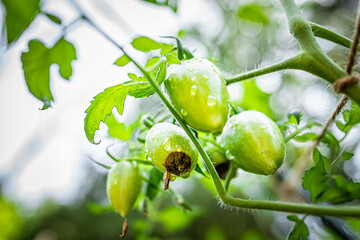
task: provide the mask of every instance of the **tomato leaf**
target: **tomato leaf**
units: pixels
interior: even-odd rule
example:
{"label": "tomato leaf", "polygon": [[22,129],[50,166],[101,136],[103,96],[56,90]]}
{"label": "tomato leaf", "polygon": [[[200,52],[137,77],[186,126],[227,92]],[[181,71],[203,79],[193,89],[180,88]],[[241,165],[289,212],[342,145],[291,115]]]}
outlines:
{"label": "tomato leaf", "polygon": [[336,121],[336,124],[338,128],[346,134],[355,126],[360,123],[360,107],[355,103],[353,102],[352,101],[350,110],[344,110],[343,113],[343,118],[345,122],[345,123],[339,122],[341,121]]}
{"label": "tomato leaf", "polygon": [[61,19],[55,15],[54,14],[46,13],[44,12],[45,15],[53,22],[59,25],[63,24],[62,23]]}
{"label": "tomato leaf", "polygon": [[345,161],[351,160],[354,155],[354,153],[348,152],[343,152],[342,156],[342,160]]}
{"label": "tomato leaf", "polygon": [[300,122],[302,117],[302,113],[299,111],[292,111],[294,112],[290,112],[288,115],[288,117],[289,121],[288,119],[287,123],[292,124],[299,125]]}
{"label": "tomato leaf", "polygon": [[159,191],[159,185],[163,177],[163,173],[156,168],[154,167],[152,168],[151,168],[149,176],[149,183],[147,183],[146,192],[146,196],[151,200],[153,200],[155,198]]}
{"label": "tomato leaf", "polygon": [[289,220],[295,222],[295,225],[289,234],[287,238],[289,240],[305,240],[307,239],[309,235],[309,231],[307,226],[304,221],[305,216],[303,219],[299,219],[296,215],[290,215],[286,217]]}
{"label": "tomato leaf", "polygon": [[122,56],[115,61],[114,64],[120,66],[124,66],[128,64],[131,60],[130,59],[127,55],[124,55]]}
{"label": "tomato leaf", "polygon": [[120,122],[115,118],[114,114],[112,114],[106,118],[106,122],[105,122],[108,127],[108,132],[111,137],[116,138],[120,140],[126,141],[130,140],[131,137],[134,130],[134,128],[138,127],[140,125],[140,121],[136,121],[132,124],[127,124]]}
{"label": "tomato leaf", "polygon": [[325,191],[327,186],[328,178],[326,175],[323,158],[321,157],[320,157],[315,166],[306,171],[304,175],[302,185],[304,189],[309,191],[312,202],[317,202],[318,197]]}
{"label": "tomato leaf", "polygon": [[51,106],[51,102],[54,100],[50,89],[50,68],[52,64],[57,64],[59,67],[59,74],[68,81],[72,74],[72,69],[71,62],[76,59],[76,51],[73,45],[62,37],[52,48],[47,48],[43,43],[38,40],[31,40],[28,45],[30,49],[26,52],[23,52],[21,56],[22,65],[27,86],[29,90],[33,95],[44,103],[43,109],[46,109]]}
{"label": "tomato leaf", "polygon": [[324,143],[335,152],[338,153],[340,152],[340,144],[336,137],[329,131],[327,131],[326,135],[323,137],[322,142]]}
{"label": "tomato leaf", "polygon": [[7,36],[7,40],[8,44],[10,44],[17,40],[20,36],[30,24],[35,17],[36,17],[40,10],[40,0],[29,0],[25,1],[21,0],[1,0],[4,5],[6,12],[5,20]]}
{"label": "tomato leaf", "polygon": [[[129,92],[129,95],[136,98],[143,98],[148,97],[155,93],[155,91],[148,81],[143,77],[136,77],[136,80],[134,76],[133,76],[131,81],[125,82],[128,83],[142,83],[141,87],[139,87]],[[153,70],[150,74],[156,81],[160,86],[165,79],[166,75],[166,63],[164,62],[162,63],[161,63],[160,67]]]}
{"label": "tomato leaf", "polygon": [[86,135],[88,139],[91,143],[97,144],[94,140],[95,131],[99,129],[100,122],[106,122],[106,118],[112,113],[112,108],[116,107],[119,114],[122,115],[124,108],[124,103],[129,92],[134,90],[139,87],[139,83],[132,83],[128,84],[120,84],[106,89],[102,92],[95,96],[86,112],[87,114],[85,118],[85,129]]}
{"label": "tomato leaf", "polygon": [[199,165],[198,163],[195,168],[195,171],[207,178],[209,179],[209,178],[204,172]]}
{"label": "tomato leaf", "polygon": [[148,52],[154,50],[161,49],[161,53],[164,54],[165,54],[171,51],[173,47],[173,45],[171,45],[163,43],[156,42],[156,41],[150,38],[143,36],[141,36],[134,39],[133,40],[131,44],[136,49],[143,52]]}
{"label": "tomato leaf", "polygon": [[305,133],[301,135],[299,135],[297,136],[293,139],[299,142],[305,142],[309,141],[316,140],[318,136],[316,135],[318,134],[311,132],[307,132],[309,133]]}
{"label": "tomato leaf", "polygon": [[[316,165],[310,169],[306,171],[304,176],[302,185],[304,189],[309,191],[312,202],[322,202],[341,203],[351,201],[356,199],[360,199],[360,183],[354,183],[352,179],[346,181],[344,177],[339,175],[335,175],[332,177],[327,174],[326,170],[329,167],[325,167],[324,162],[329,160],[321,154],[316,148],[313,155],[314,157],[314,161],[317,161]],[[351,156],[351,153],[347,155]]]}
{"label": "tomato leaf", "polygon": [[331,180],[331,181],[329,186],[327,186],[326,191],[319,197],[317,201],[320,202],[324,202],[341,203],[351,201],[356,199],[360,199],[360,183],[354,183],[352,179],[351,178],[348,182],[343,176],[337,175]]}

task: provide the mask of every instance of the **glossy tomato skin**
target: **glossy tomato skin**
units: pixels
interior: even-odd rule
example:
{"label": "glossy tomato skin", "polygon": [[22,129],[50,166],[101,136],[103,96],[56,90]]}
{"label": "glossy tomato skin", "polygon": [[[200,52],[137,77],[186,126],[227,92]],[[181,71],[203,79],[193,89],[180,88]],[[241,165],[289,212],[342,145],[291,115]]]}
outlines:
{"label": "glossy tomato skin", "polygon": [[273,174],[283,163],[285,155],[285,143],[282,135],[276,124],[264,114],[253,110],[251,111],[245,111],[230,118],[226,124],[219,139],[219,144],[230,152],[233,162],[239,167],[246,171],[257,174],[266,175]]}
{"label": "glossy tomato skin", "polygon": [[[190,173],[196,166],[198,158],[198,151],[194,145],[188,137],[183,129],[173,124],[167,123],[158,123],[151,128],[147,134],[145,142],[145,150],[147,153],[147,159],[151,161],[160,171],[164,172],[168,170],[171,174],[185,178],[189,177]],[[177,165],[181,165],[182,163],[184,166],[177,167]]]}
{"label": "glossy tomato skin", "polygon": [[204,132],[216,133],[221,132],[227,120],[230,111],[229,104],[229,97],[224,80],[218,68],[208,60],[195,58],[190,60],[182,61],[180,65],[174,64],[169,67],[168,72],[168,76],[164,83],[165,88],[170,98],[172,104],[173,104],[177,111],[181,113],[185,121],[194,129]]}
{"label": "glossy tomato skin", "polygon": [[125,218],[127,214],[133,206],[140,192],[142,183],[142,179],[140,171],[137,165],[128,161],[120,161],[111,168],[108,174],[107,181],[107,196],[115,210],[123,217]]}

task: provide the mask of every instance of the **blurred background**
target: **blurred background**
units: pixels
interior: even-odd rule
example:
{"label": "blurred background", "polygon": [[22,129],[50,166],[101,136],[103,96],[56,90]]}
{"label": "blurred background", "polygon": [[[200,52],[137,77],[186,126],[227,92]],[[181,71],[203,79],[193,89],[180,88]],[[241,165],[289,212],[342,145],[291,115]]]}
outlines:
{"label": "blurred background", "polygon": [[[92,145],[86,138],[84,130],[85,111],[93,97],[106,88],[128,80],[127,73],[138,71],[130,64],[123,68],[113,65],[114,61],[122,55],[120,51],[85,23],[80,23],[67,30],[66,39],[74,44],[77,54],[77,60],[73,62],[73,74],[70,81],[62,80],[55,65],[51,69],[51,87],[55,101],[52,108],[40,112],[42,104],[28,92],[23,75],[20,58],[21,52],[26,51],[28,41],[37,38],[50,45],[59,37],[60,26],[39,14],[19,40],[8,49],[2,43],[0,54],[0,240],[23,239],[49,240],[62,239],[117,239],[123,220],[117,213],[109,211],[105,190],[106,170],[91,162],[90,157],[109,166],[113,163],[104,150],[111,144],[116,145],[116,151],[122,151],[121,141],[110,136],[106,125],[102,124],[95,137],[102,142],[98,145]],[[164,35],[176,35],[182,38],[184,45],[194,52],[195,56],[209,58],[228,76],[280,61],[296,54],[298,50],[297,44],[288,31],[286,18],[279,1],[273,0],[236,1],[230,0],[171,0],[168,6],[162,6],[139,0],[78,0],[81,5],[101,28],[119,43],[127,48],[134,58],[144,62],[147,57],[131,49],[128,45],[135,36],[144,35],[160,41],[169,41],[158,38]],[[148,216],[144,217],[139,210],[140,201],[129,215],[130,228],[127,239],[285,239],[293,224],[286,219],[287,213],[239,210],[222,206],[215,196],[211,183],[196,172],[189,180],[176,180],[171,186],[186,200],[193,210],[187,211],[177,205],[167,192],[161,192],[148,207]],[[302,111],[305,121],[308,117],[323,124],[334,109],[338,99],[326,82],[309,74],[297,71],[286,71],[266,75],[253,80],[231,85],[229,89],[231,100],[243,109],[255,109],[265,113],[276,121],[286,121],[288,112],[295,109]],[[296,1],[306,18],[351,38],[353,32],[357,1],[353,0]],[[282,176],[257,176],[239,170],[230,188],[230,193],[253,199],[279,199],[282,195],[278,187]],[[317,217],[307,217],[310,239],[355,239],[360,233],[360,221],[352,219],[342,220],[336,228]],[[339,171],[358,182],[360,178],[360,129],[356,126],[341,144],[341,148],[355,153],[354,159],[340,164]],[[151,107],[161,104],[157,96],[151,96],[148,101],[127,97],[123,116],[116,116],[119,122],[132,122],[143,113],[156,111]],[[61,17],[65,25],[79,16],[70,1],[43,0],[42,9]],[[321,46],[339,64],[345,67],[348,50],[324,40],[318,40]],[[302,153],[306,145],[292,141],[287,144],[287,160],[280,170],[286,173]],[[343,133],[333,126],[332,132],[339,139],[343,137]],[[4,8],[0,8],[1,26],[4,20]]]}

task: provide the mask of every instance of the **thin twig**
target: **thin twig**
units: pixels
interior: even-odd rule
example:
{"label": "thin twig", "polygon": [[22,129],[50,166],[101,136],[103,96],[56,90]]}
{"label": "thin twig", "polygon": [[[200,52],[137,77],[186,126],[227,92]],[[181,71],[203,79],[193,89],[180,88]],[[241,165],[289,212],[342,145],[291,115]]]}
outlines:
{"label": "thin twig", "polygon": [[[341,111],[348,101],[348,97],[344,94],[338,103],[335,111],[331,115],[322,129],[316,140],[306,151],[303,155],[301,159],[296,163],[294,167],[295,171],[291,174],[291,178],[288,181],[288,187],[293,189],[299,181],[306,167],[311,154],[317,146],[318,146],[336,117]],[[355,58],[357,53],[357,47],[359,43],[360,33],[360,1],[359,1],[356,19],[356,24],[355,28],[356,28],[352,44],[351,46],[347,64],[345,70],[350,76],[355,62]]]}

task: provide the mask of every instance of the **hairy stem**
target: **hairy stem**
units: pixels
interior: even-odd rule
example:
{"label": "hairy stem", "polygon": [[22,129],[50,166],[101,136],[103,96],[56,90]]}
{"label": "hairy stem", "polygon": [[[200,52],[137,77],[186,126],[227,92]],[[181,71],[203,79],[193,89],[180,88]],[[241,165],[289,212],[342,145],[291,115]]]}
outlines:
{"label": "hairy stem", "polygon": [[234,198],[227,195],[222,200],[225,204],[245,209],[257,209],[272,210],[284,212],[289,212],[316,215],[344,216],[360,217],[360,207],[335,206],[330,206],[311,204],[305,204],[285,202],[276,201],[254,200],[250,200]]}
{"label": "hairy stem", "polygon": [[347,48],[350,48],[352,43],[352,40],[344,36],[329,29],[315,23],[311,22],[309,22],[311,28],[315,36],[332,42]]}
{"label": "hairy stem", "polygon": [[301,58],[299,54],[295,56],[290,58],[285,60],[285,61],[280,62],[267,67],[262,68],[253,70],[225,80],[227,85],[244,80],[245,80],[259,76],[278,71],[289,69],[298,69],[297,64]]}

